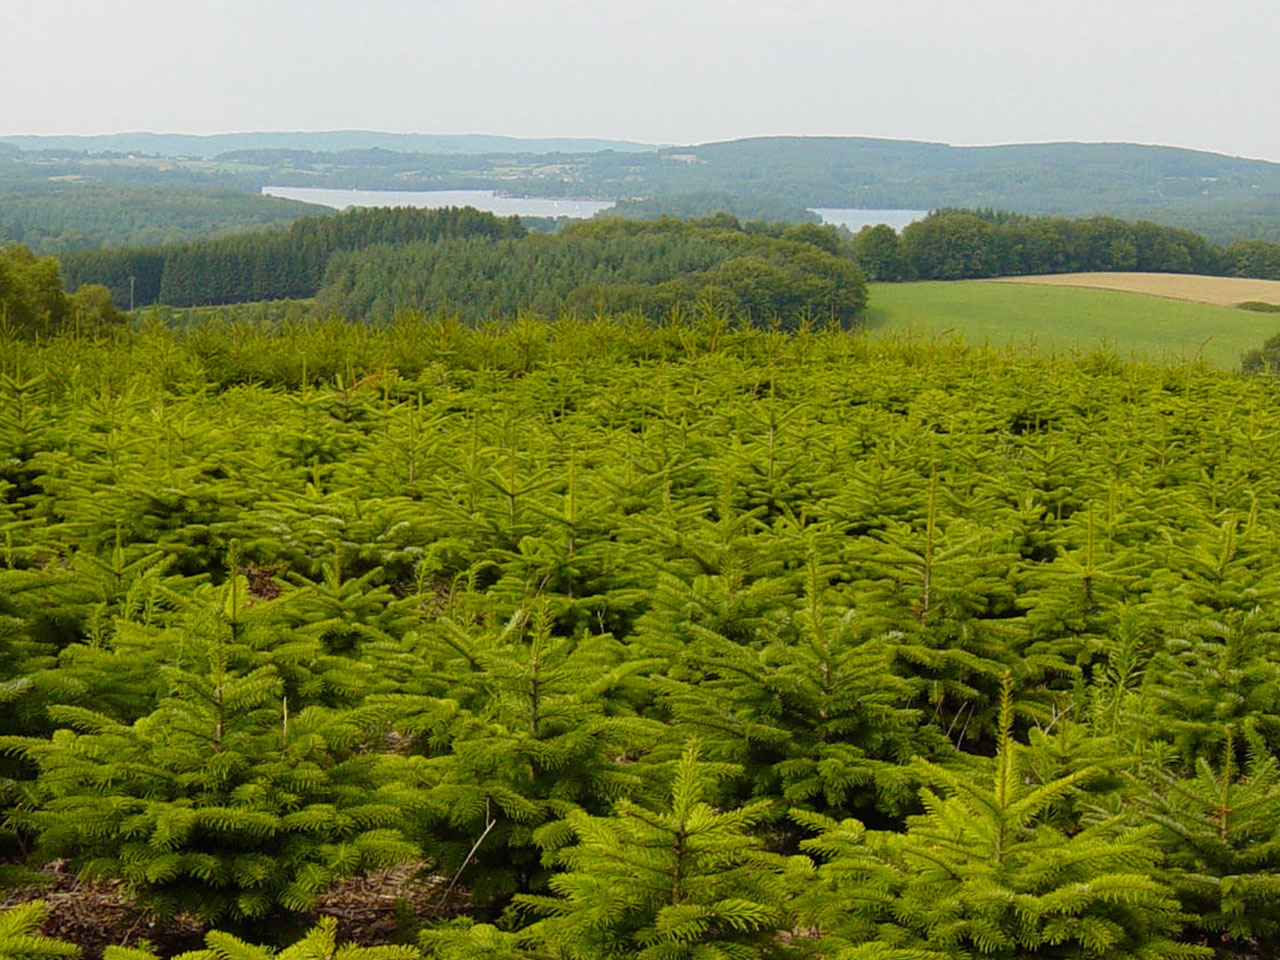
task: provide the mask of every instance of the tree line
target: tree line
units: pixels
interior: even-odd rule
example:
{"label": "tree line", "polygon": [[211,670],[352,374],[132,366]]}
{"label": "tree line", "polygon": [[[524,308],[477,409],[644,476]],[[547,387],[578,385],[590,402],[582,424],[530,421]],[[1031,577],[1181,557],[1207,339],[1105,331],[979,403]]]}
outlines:
{"label": "tree line", "polygon": [[1079,219],[1036,217],[985,210],[941,210],[896,232],[886,224],[863,227],[854,238],[856,257],[869,278],[882,281],[971,279],[1002,276],[1109,271],[1161,272],[1280,279],[1280,243],[1257,239],[1236,240],[1224,248],[1191,231],[1147,221],[1127,222],[1110,216]]}
{"label": "tree line", "polygon": [[117,185],[73,180],[48,183],[50,171],[44,167],[39,182],[6,181],[0,162],[0,242],[20,242],[41,255],[123,246],[147,247],[178,243],[245,230],[279,227],[302,216],[314,216],[321,211],[314,205],[237,190],[131,184]]}
{"label": "tree line", "polygon": [[318,314],[385,321],[406,310],[449,312],[468,322],[510,317],[526,311],[545,317],[638,314],[655,321],[698,310],[735,317],[763,327],[776,321],[791,329],[806,321],[850,326],[859,322],[868,297],[850,242],[833,227],[740,222],[727,213],[696,221],[602,219],[566,225],[559,233],[492,242],[485,238],[379,246],[333,257],[315,304]]}
{"label": "tree line", "polygon": [[712,191],[693,193],[666,194],[645,199],[623,199],[595,216],[604,218],[619,217],[630,219],[658,219],[665,216],[681,219],[698,219],[726,212],[742,221],[784,222],[789,224],[810,223],[822,223],[821,218],[803,203],[784,201],[765,193],[737,194]]}
{"label": "tree line", "polygon": [[549,316],[560,310],[622,312],[633,309],[653,318],[701,302],[743,311],[756,319],[807,315],[851,322],[865,296],[852,270],[878,281],[965,279],[1014,275],[1100,271],[1150,271],[1280,279],[1280,244],[1258,239],[1236,240],[1224,248],[1189,230],[1105,216],[1076,220],[985,211],[940,210],[898,232],[884,224],[863,228],[849,243],[829,228],[711,216],[681,226],[667,216],[642,229],[572,223],[557,237],[530,236],[517,218],[502,219],[470,208],[429,211],[387,207],[298,220],[285,229],[253,231],[208,241],[63,253],[60,261],[68,290],[90,282],[108,287],[118,307],[158,304],[181,307],[320,297],[319,309],[384,319],[401,309],[456,309],[471,320],[531,309]]}
{"label": "tree line", "polygon": [[72,289],[86,283],[98,283],[110,289],[117,304],[191,306],[314,297],[332,254],[374,245],[463,237],[507,238],[525,235],[518,218],[502,218],[470,208],[426,210],[405,207],[355,209],[332,216],[301,218],[283,229],[237,233],[224,238],[150,247],[129,247],[69,252],[61,256],[65,284]]}
{"label": "tree line", "polygon": [[58,260],[51,256],[39,257],[24,245],[3,243],[0,247],[0,330],[10,336],[24,337],[47,336],[71,329],[87,334],[101,333],[124,324],[126,318],[114,305],[110,291],[101,285],[85,284],[70,294],[65,293]]}

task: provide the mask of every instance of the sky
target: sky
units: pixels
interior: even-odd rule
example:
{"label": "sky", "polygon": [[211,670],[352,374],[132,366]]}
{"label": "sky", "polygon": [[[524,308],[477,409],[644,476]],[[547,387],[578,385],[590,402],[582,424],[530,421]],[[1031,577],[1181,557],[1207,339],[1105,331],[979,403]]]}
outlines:
{"label": "sky", "polygon": [[1271,0],[914,0],[299,0],[0,0],[5,52],[0,65],[6,96],[0,111],[0,134],[179,133],[356,129],[416,133],[599,137],[678,145],[763,135],[853,135],[973,144],[1070,140],[1157,143],[1280,161],[1280,124],[1273,123],[1273,98],[1280,89],[1280,3]]}

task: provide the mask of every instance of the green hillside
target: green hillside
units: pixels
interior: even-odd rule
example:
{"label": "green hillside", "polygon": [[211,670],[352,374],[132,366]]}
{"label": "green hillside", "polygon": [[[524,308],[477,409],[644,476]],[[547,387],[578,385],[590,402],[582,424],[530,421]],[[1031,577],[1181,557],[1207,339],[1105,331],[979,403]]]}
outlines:
{"label": "green hillside", "polygon": [[1174,360],[1193,356],[1199,349],[1204,360],[1222,368],[1238,367],[1241,355],[1275,333],[1280,321],[1272,315],[1129,293],[978,281],[873,284],[867,326],[874,337],[956,336],[971,344],[987,344],[998,347],[1026,347],[1053,352],[1111,347],[1123,356],[1157,360]]}
{"label": "green hillside", "polygon": [[1275,196],[1280,192],[1280,164],[1180,148],[1122,143],[1057,143],[962,147],[939,143],[848,137],[772,137],[714,143],[662,151],[666,156],[683,151],[698,161],[681,163],[691,180],[732,179],[764,185],[780,180],[830,205],[916,208],[955,205],[1004,207],[1025,211],[1079,212],[1182,204],[1207,205],[1233,198]]}

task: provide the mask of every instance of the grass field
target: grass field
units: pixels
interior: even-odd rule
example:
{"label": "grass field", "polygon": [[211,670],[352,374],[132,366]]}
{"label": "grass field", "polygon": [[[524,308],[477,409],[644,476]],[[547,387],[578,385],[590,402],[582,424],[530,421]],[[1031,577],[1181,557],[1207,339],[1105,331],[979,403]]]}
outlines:
{"label": "grass field", "polygon": [[1242,354],[1280,331],[1280,316],[1138,293],[1041,284],[994,281],[964,281],[872,285],[868,324],[872,336],[959,336],[969,343],[1051,351],[1090,350],[1100,347],[1111,348],[1123,356],[1156,360],[1188,360],[1199,351],[1206,361],[1222,368],[1237,368]]}

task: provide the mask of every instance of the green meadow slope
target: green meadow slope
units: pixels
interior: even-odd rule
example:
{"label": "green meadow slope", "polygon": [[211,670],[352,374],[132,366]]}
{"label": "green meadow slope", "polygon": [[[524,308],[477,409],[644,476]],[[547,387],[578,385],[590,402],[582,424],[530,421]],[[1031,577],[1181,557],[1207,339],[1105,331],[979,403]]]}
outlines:
{"label": "green meadow slope", "polygon": [[1225,368],[1237,367],[1244,351],[1257,347],[1280,328],[1280,316],[1125,292],[1002,283],[990,281],[873,284],[867,327],[874,337],[935,337],[954,335],[969,343],[1057,352],[1108,347],[1124,356],[1156,360],[1173,360],[1201,355],[1210,364]]}

